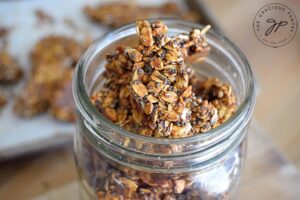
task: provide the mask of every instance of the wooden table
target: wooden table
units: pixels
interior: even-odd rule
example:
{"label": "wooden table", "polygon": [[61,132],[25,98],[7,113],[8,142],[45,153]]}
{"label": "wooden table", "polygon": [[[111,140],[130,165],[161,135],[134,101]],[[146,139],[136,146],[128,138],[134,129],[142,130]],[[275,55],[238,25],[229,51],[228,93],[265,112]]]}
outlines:
{"label": "wooden table", "polygon": [[[300,117],[299,107],[300,97],[300,87],[299,83],[300,77],[300,36],[299,31],[293,42],[286,46],[276,49],[266,47],[257,40],[252,29],[252,21],[255,14],[267,1],[244,1],[232,0],[228,1],[206,0],[206,2],[219,20],[221,26],[229,38],[235,42],[244,52],[248,58],[256,74],[260,89],[254,116],[255,121],[252,125],[249,137],[249,147],[246,167],[241,186],[238,191],[238,199],[299,199],[300,193],[300,176],[298,170],[300,166],[300,143],[300,125],[299,121]],[[0,164],[0,195],[1,199],[17,200],[22,199],[78,199],[76,188],[76,176],[71,144],[63,147],[6,163]],[[300,3],[293,1],[284,1],[284,5],[289,5],[300,18]]]}

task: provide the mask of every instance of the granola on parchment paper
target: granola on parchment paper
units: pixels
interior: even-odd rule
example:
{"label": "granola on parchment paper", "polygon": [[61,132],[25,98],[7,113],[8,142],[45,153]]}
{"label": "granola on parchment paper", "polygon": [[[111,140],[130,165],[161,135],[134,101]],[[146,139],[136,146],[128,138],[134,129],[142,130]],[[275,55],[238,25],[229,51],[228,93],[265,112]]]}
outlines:
{"label": "granola on parchment paper", "polygon": [[138,5],[134,2],[111,2],[109,3],[102,4],[96,7],[88,6],[84,8],[84,13],[92,20],[99,23],[113,27],[117,27],[139,20],[150,18],[166,17],[173,18],[177,18],[186,20],[191,21],[200,21],[201,17],[198,13],[190,11],[186,12],[179,8],[179,6],[175,3],[170,2],[163,4],[159,6],[142,6]]}
{"label": "granola on parchment paper", "polygon": [[[59,98],[57,93],[65,84],[66,80],[72,73],[75,66],[80,56],[84,49],[82,44],[71,38],[64,36],[52,35],[44,38],[37,43],[33,49],[30,55],[32,67],[31,76],[29,80],[25,84],[23,91],[18,95],[14,106],[14,110],[19,116],[26,117],[32,117],[45,112],[49,109],[54,101]],[[55,105],[52,111],[54,117],[56,117],[65,121],[72,121],[73,119],[72,114],[68,117],[64,110],[60,111],[59,108],[64,109],[55,104]],[[70,98],[70,105],[74,99]],[[67,107],[66,110],[70,110]]]}
{"label": "granola on parchment paper", "polygon": [[5,106],[7,103],[7,98],[5,94],[1,91],[0,92],[0,108]]}
{"label": "granola on parchment paper", "polygon": [[0,84],[11,84],[15,83],[21,79],[23,75],[23,72],[16,60],[6,51],[4,50],[2,51],[0,51]]}

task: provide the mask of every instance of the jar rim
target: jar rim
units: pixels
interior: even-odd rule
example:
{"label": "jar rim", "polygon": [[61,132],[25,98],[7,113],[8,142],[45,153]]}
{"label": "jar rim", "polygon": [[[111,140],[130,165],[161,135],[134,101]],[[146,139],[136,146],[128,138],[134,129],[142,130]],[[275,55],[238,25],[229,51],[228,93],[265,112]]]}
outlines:
{"label": "jar rim", "polygon": [[[247,110],[248,113],[246,121],[249,120],[254,108],[254,96],[255,92],[253,74],[249,63],[245,56],[239,48],[225,36],[221,35],[213,30],[210,30],[206,35],[207,38],[211,36],[215,37],[223,41],[232,48],[239,57],[244,65],[246,72],[250,78],[247,79],[246,85],[245,98],[240,103],[236,112],[226,121],[219,126],[204,133],[197,134],[189,137],[179,138],[160,138],[145,136],[128,131],[107,119],[104,115],[97,110],[90,100],[87,90],[85,80],[85,67],[87,64],[93,57],[96,53],[96,49],[100,46],[104,44],[109,44],[109,38],[121,32],[126,32],[126,30],[135,28],[135,22],[121,27],[111,32],[106,33],[92,44],[79,60],[73,79],[73,94],[77,108],[86,120],[97,128],[99,122],[102,122],[106,124],[114,131],[121,134],[126,137],[139,140],[143,142],[150,142],[156,144],[179,144],[198,141],[205,141],[225,133],[232,123],[238,123]],[[198,28],[202,29],[204,26],[200,24],[173,19],[161,19],[165,23],[175,23],[180,24],[194,28]],[[247,109],[249,105],[251,109]],[[229,135],[228,134],[223,136],[225,137]]]}

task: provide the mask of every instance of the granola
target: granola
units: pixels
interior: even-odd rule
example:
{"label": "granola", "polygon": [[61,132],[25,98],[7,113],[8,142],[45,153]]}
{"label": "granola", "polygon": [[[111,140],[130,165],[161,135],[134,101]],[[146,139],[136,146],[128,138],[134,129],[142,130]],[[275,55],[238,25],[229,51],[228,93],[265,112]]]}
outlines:
{"label": "granola", "polygon": [[43,66],[43,64],[59,64],[63,66],[68,68],[71,67],[75,67],[76,64],[79,59],[82,52],[82,48],[79,43],[75,40],[74,39],[63,36],[55,35],[51,35],[44,38],[38,42],[32,50],[30,59],[33,66],[33,71],[36,67]]}
{"label": "granola", "polygon": [[118,47],[115,52],[107,56],[106,70],[103,75],[106,81],[102,89],[94,94],[91,98],[95,106],[109,119],[113,122],[118,124],[127,130],[140,134],[149,136],[174,138],[191,136],[199,133],[206,132],[224,122],[233,114],[236,109],[236,102],[230,85],[223,83],[216,79],[201,80],[197,78],[186,64],[186,62],[196,62],[206,57],[210,49],[205,39],[204,34],[209,28],[209,26],[201,31],[196,29],[191,31],[190,34],[181,34],[172,38],[167,36],[167,28],[162,22],[158,21],[150,23],[146,21],[137,21],[137,32],[139,39],[139,45],[136,47]]}
{"label": "granola", "polygon": [[0,54],[0,84],[11,84],[15,83],[21,79],[23,75],[23,71],[22,70],[14,58],[5,51],[1,51]]}
{"label": "granola", "polygon": [[[52,112],[53,116],[65,121],[73,120],[74,111],[71,113],[65,113],[71,110],[69,107],[72,103],[72,99],[69,103],[63,103],[63,104],[56,102],[61,98],[58,91],[62,89],[66,83],[66,79],[70,81],[70,77],[81,54],[84,49],[83,46],[73,39],[63,36],[48,36],[37,43],[31,53],[31,59],[32,67],[31,78],[26,83],[23,91],[17,98],[14,106],[14,110],[19,116],[26,117],[32,117],[38,114],[46,112],[53,104],[53,108]],[[62,106],[66,104],[66,108]]]}
{"label": "granola", "polygon": [[7,98],[5,94],[1,91],[0,92],[0,108],[5,106],[7,103]]}
{"label": "granola", "polygon": [[73,71],[71,70],[66,74],[64,82],[59,90],[55,91],[53,99],[51,102],[50,114],[51,113],[53,117],[59,120],[69,122],[74,122],[75,120],[75,104],[73,100],[72,91],[72,77]]}
{"label": "granola", "polygon": [[[229,194],[233,186],[233,182],[237,181],[239,175],[235,171],[240,170],[243,153],[242,150],[242,145],[235,149],[235,150],[228,160],[225,159],[223,164],[219,166],[193,172],[175,173],[153,173],[141,170],[132,169],[132,168],[120,165],[99,153],[97,149],[95,149],[87,138],[83,137],[82,142],[83,154],[80,161],[84,164],[85,175],[89,185],[91,186],[95,193],[96,199],[101,200],[112,200],[116,199],[133,200],[165,200],[169,199],[173,200],[178,199],[185,199],[189,200],[198,199],[229,199]],[[217,180],[211,177],[216,177],[216,176],[221,178]]]}
{"label": "granola", "polygon": [[191,21],[199,21],[200,17],[199,14],[191,11],[187,12],[183,12],[177,5],[178,4],[170,2],[160,5],[162,6],[140,6],[134,3],[118,2],[113,2],[111,3],[102,4],[96,7],[87,6],[84,9],[85,14],[92,20],[96,22],[114,27],[118,27],[138,20],[150,18],[165,17],[179,18]]}
{"label": "granola", "polygon": [[[168,27],[159,21],[152,22],[144,21],[137,21],[138,46],[134,47],[118,47],[115,52],[107,55],[106,69],[103,75],[105,82],[102,87],[91,96],[91,101],[99,111],[110,120],[129,131],[146,136],[166,138],[178,138],[191,136],[203,133],[215,128],[229,119],[237,109],[237,103],[230,84],[222,82],[216,78],[199,78],[188,64],[203,60],[208,54],[210,49],[205,38],[205,33],[210,27],[206,27],[202,30],[194,29],[188,34],[182,34],[172,37],[167,36]],[[99,160],[97,153],[92,153],[91,160],[95,168],[89,180],[94,180],[94,176],[101,179],[100,183],[91,182],[97,194],[97,198],[106,200],[117,199],[203,199],[205,195],[218,199],[228,198],[226,192],[215,195],[199,190],[199,184],[194,181],[198,173],[167,174],[169,175],[142,172],[119,166],[117,167]],[[180,151],[180,149],[165,150],[170,153]],[[124,141],[124,145],[130,145],[130,141]],[[143,145],[135,144],[138,149]],[[92,148],[86,152],[93,151]],[[84,145],[89,146],[88,142]]]}

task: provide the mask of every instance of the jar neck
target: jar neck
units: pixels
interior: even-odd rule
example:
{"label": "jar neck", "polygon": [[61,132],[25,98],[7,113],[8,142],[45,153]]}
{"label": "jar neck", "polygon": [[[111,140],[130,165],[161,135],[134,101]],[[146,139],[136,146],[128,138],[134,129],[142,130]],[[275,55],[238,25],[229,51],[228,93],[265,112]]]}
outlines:
{"label": "jar neck", "polygon": [[[245,136],[248,123],[247,115],[251,115],[251,111],[249,109],[240,120],[240,124],[229,131],[225,138],[221,137],[216,140],[208,137],[206,142],[200,141],[180,142],[157,143],[120,136],[120,134],[116,132],[112,132],[108,127],[102,126],[100,131],[92,125],[85,119],[81,120],[82,125],[80,126],[87,130],[83,132],[85,139],[98,151],[106,157],[118,163],[122,166],[126,166],[138,170],[163,173],[178,173],[185,172],[187,168],[190,171],[196,171],[211,166],[230,155],[241,143]],[[109,133],[104,135],[103,132]]]}
{"label": "jar neck", "polygon": [[[252,73],[249,65],[246,59],[239,49],[232,44],[229,40],[211,31],[207,35],[207,42],[214,48],[219,48],[224,57],[232,60],[232,65],[237,68],[237,74],[240,78],[241,89],[244,94],[240,99],[240,104],[236,113],[222,125],[206,133],[202,133],[191,137],[176,139],[163,139],[144,136],[129,132],[114,124],[99,113],[89,100],[89,92],[92,87],[92,79],[95,80],[96,76],[88,80],[88,74],[94,74],[89,71],[92,64],[100,54],[105,52],[106,47],[115,41],[121,40],[130,36],[135,35],[135,25],[132,24],[121,28],[105,36],[90,47],[78,63],[77,70],[73,82],[73,89],[76,105],[78,110],[79,122],[85,130],[83,134],[96,149],[109,158],[125,166],[127,165],[133,168],[161,172],[178,172],[185,171],[187,167],[191,171],[211,165],[228,154],[239,145],[245,136],[247,125],[249,121],[253,110],[254,102],[254,90]],[[169,27],[169,31],[177,33],[187,32],[193,28],[202,28],[202,26],[177,20],[165,20],[164,23]],[[226,47],[221,46],[226,44]]]}

